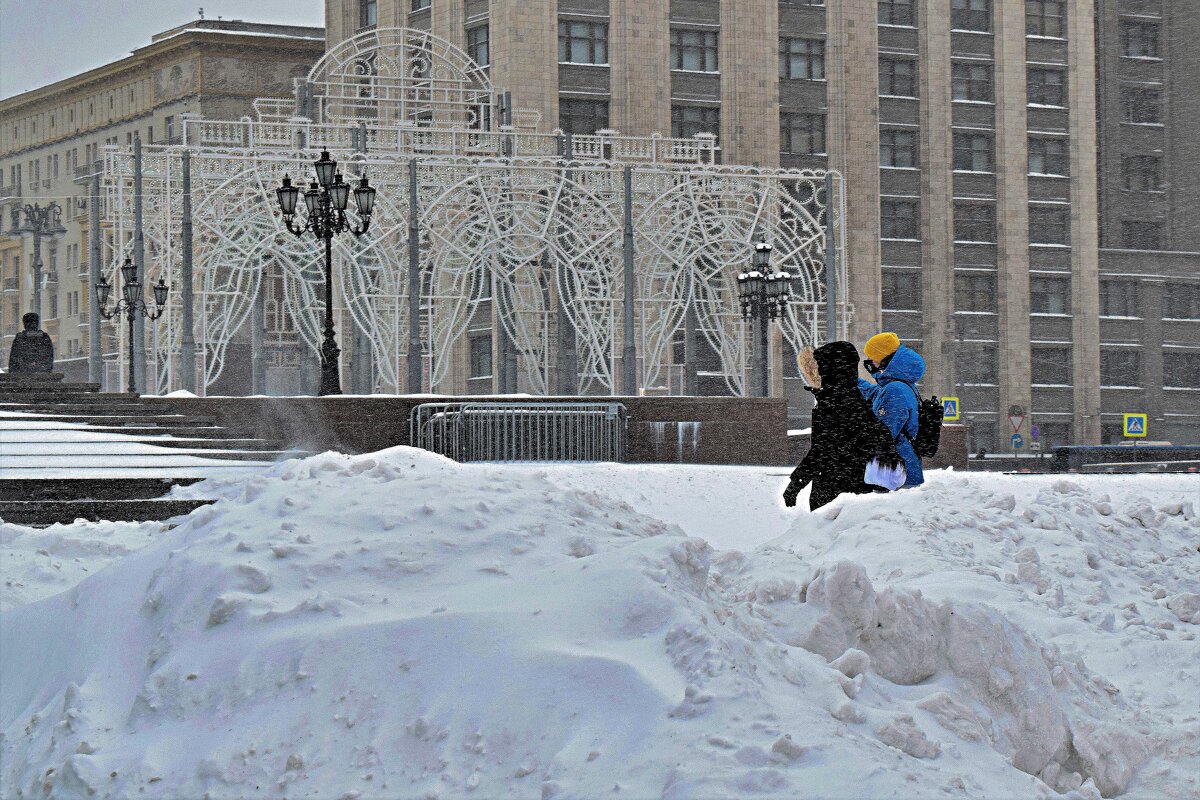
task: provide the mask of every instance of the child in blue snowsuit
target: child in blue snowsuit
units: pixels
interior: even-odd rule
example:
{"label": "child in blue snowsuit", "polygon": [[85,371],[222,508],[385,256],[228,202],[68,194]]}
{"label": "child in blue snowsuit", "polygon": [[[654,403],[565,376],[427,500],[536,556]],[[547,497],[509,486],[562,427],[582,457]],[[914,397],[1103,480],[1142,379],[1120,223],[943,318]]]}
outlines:
{"label": "child in blue snowsuit", "polygon": [[919,396],[915,385],[925,374],[926,366],[922,357],[915,351],[902,344],[894,333],[881,333],[871,338],[863,348],[867,358],[863,363],[874,379],[875,383],[859,378],[859,388],[877,416],[889,429],[895,441],[897,450],[905,465],[907,477],[904,487],[915,487],[924,483],[922,466],[913,444],[918,434]]}

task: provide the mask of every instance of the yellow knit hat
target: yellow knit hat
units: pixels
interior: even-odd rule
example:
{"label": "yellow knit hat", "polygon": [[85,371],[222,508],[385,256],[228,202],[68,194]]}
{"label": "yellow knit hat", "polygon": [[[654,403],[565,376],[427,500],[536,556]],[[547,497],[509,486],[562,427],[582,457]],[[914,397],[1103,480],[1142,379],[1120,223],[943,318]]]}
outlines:
{"label": "yellow knit hat", "polygon": [[864,346],[863,351],[868,358],[878,363],[896,352],[901,344],[897,334],[890,332],[884,332],[871,337]]}

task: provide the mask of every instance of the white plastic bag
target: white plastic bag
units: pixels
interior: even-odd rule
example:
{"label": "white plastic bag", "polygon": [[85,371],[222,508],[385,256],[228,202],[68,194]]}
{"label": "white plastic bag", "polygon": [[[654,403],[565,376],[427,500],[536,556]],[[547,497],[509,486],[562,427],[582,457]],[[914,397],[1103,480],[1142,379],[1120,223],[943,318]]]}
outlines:
{"label": "white plastic bag", "polygon": [[877,459],[873,459],[866,467],[864,478],[865,483],[882,487],[893,491],[903,486],[907,478],[905,467],[901,462],[894,468],[888,468],[881,465]]}

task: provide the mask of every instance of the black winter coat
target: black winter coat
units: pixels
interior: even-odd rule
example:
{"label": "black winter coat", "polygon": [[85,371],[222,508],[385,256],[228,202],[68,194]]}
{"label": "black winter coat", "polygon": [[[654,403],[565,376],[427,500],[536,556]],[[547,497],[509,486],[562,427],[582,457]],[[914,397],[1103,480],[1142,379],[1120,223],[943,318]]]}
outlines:
{"label": "black winter coat", "polygon": [[15,373],[32,373],[43,372],[48,373],[52,371],[54,356],[52,339],[42,330],[23,330],[16,335],[12,344],[8,365],[9,371]]}
{"label": "black winter coat", "polygon": [[811,481],[812,487],[809,503],[810,509],[814,510],[832,501],[841,493],[861,494],[887,491],[882,488],[864,482],[865,466],[877,456],[886,466],[895,466],[900,460],[888,430],[874,414],[854,382],[844,381],[827,387],[812,390],[818,402],[812,414],[812,442],[810,450],[792,474],[785,498],[790,494],[792,498]]}

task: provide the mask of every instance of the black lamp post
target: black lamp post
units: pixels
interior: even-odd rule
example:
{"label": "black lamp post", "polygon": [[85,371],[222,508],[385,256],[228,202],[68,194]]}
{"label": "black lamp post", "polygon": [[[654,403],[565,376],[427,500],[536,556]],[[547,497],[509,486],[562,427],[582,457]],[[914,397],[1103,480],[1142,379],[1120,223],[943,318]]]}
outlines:
{"label": "black lamp post", "polygon": [[107,307],[107,301],[113,288],[112,284],[103,278],[96,284],[95,289],[100,315],[107,321],[124,314],[127,318],[129,331],[129,393],[136,393],[133,349],[135,317],[139,314],[151,320],[159,319],[165,310],[169,289],[161,276],[152,289],[156,308],[151,312],[144,301],[143,286],[137,278],[137,266],[127,257],[120,269],[122,280],[122,298],[118,299],[111,312]]}
{"label": "black lamp post", "polygon": [[335,339],[333,319],[332,264],[332,240],[335,235],[348,231],[357,236],[364,235],[370,225],[376,190],[368,185],[368,180],[364,175],[353,190],[360,224],[352,226],[346,215],[351,187],[337,170],[337,163],[326,149],[314,165],[317,179],[304,193],[304,203],[307,210],[307,218],[302,224],[295,219],[300,189],[292,185],[290,177],[285,174],[281,186],[276,189],[278,203],[287,229],[298,237],[310,231],[325,244],[325,317],[324,340],[321,347],[321,378],[319,396],[341,394],[338,360],[340,352]]}
{"label": "black lamp post", "polygon": [[61,221],[61,207],[55,202],[50,202],[45,208],[38,204],[26,204],[15,211],[14,216],[24,215],[22,220],[15,231],[22,234],[31,234],[33,238],[33,259],[31,264],[33,279],[32,312],[41,316],[41,291],[42,273],[41,244],[43,237],[53,239],[66,235],[66,230]]}
{"label": "black lamp post", "polygon": [[772,245],[764,238],[755,244],[751,271],[739,275],[737,279],[743,317],[754,324],[754,351],[751,381],[752,389],[757,391],[757,396],[765,397],[769,395],[769,376],[767,366],[767,355],[769,351],[768,334],[769,321],[782,316],[786,307],[790,291],[790,274],[786,272],[775,272],[771,265]]}

